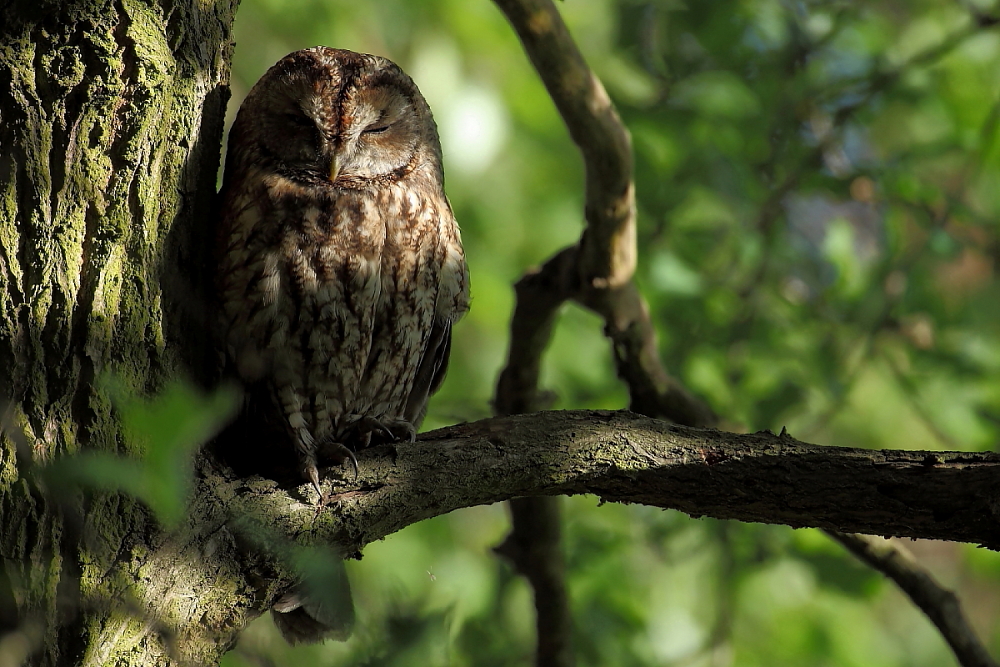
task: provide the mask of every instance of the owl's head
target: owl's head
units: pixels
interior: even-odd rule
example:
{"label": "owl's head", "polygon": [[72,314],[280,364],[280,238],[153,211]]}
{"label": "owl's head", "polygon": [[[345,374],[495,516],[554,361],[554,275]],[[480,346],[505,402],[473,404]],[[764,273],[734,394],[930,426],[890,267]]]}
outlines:
{"label": "owl's head", "polygon": [[341,187],[364,187],[369,184],[392,182],[420,167],[440,172],[440,145],[430,109],[412,80],[397,65],[382,57],[324,47],[316,47],[291,53],[271,68],[254,86],[241,107],[230,135],[230,161],[252,160],[255,165],[266,163],[288,178],[311,183],[328,183]]}

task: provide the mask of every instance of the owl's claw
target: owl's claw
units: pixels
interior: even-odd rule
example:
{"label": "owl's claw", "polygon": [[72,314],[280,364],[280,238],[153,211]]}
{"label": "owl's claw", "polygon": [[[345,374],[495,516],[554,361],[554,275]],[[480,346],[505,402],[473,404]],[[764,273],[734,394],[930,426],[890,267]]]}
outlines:
{"label": "owl's claw", "polygon": [[321,457],[333,461],[338,464],[342,464],[349,461],[353,470],[355,481],[359,475],[359,468],[357,459],[354,451],[342,443],[329,439],[321,442],[320,447]]}
{"label": "owl's claw", "polygon": [[397,442],[405,439],[412,443],[416,438],[416,430],[411,422],[401,419],[382,420],[371,416],[360,416],[350,424],[349,429],[361,444],[361,449],[369,445],[372,434],[378,434],[386,437],[387,442]]}
{"label": "owl's claw", "polygon": [[359,476],[359,468],[357,459],[355,453],[345,446],[344,447],[345,451],[346,449],[348,459],[349,459],[352,465],[354,473],[354,480],[356,481]]}
{"label": "owl's claw", "polygon": [[322,508],[326,503],[326,497],[320,486],[318,469],[315,463],[309,463],[305,465],[304,474],[312,484],[319,496],[317,506]]}
{"label": "owl's claw", "polygon": [[[416,442],[416,428],[409,422],[405,420],[395,420],[390,422],[391,427],[387,427],[387,429],[394,440],[399,441],[405,439],[412,443]],[[398,431],[402,431],[405,437],[397,437],[391,429],[395,429]]]}
{"label": "owl's claw", "polygon": [[381,434],[393,438],[393,434],[385,424],[377,418],[369,416],[361,416],[352,423],[350,427],[361,444],[361,448],[369,446],[372,434]]}
{"label": "owl's claw", "polygon": [[[349,448],[341,443],[335,442],[328,442],[324,444],[327,449],[327,455],[339,464],[349,461],[353,470],[355,481],[359,476],[359,468],[357,459],[355,453]],[[320,486],[318,468],[315,462],[306,462],[302,468],[302,474],[312,485],[316,490],[319,495],[318,508],[322,508],[329,500],[328,496],[324,494]]]}

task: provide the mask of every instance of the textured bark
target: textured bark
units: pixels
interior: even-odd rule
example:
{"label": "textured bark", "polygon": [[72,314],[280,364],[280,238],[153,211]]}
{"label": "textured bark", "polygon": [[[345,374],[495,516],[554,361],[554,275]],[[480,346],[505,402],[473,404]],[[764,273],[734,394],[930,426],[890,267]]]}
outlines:
{"label": "textured bark", "polygon": [[273,529],[300,542],[327,542],[347,555],[410,524],[457,509],[527,496],[593,494],[605,501],[635,503],[680,510],[691,515],[881,535],[971,542],[1000,550],[996,481],[1000,472],[1000,454],[989,452],[933,452],[825,447],[800,442],[789,436],[765,432],[741,434],[679,426],[626,411],[555,411],[490,419],[444,428],[421,435],[417,442],[367,450],[360,455],[361,476],[333,496],[338,501],[329,512],[318,515],[301,490],[283,491],[272,483],[243,488],[234,482],[227,503],[237,516],[262,516]]}
{"label": "textured bark", "polygon": [[[212,366],[203,318],[204,252],[220,150],[236,0],[114,0],[16,0],[0,8],[0,396],[10,401],[4,421],[26,435],[28,446],[18,461],[11,437],[0,444],[0,548],[6,573],[0,589],[3,630],[22,633],[34,664],[149,665],[166,663],[166,645],[155,636],[198,610],[201,601],[176,597],[159,599],[156,583],[169,573],[181,580],[209,576],[186,560],[187,552],[164,549],[166,537],[156,537],[147,512],[135,501],[117,494],[96,494],[59,510],[31,479],[17,476],[26,469],[25,452],[38,464],[88,448],[127,453],[135,448],[122,435],[108,398],[94,387],[94,379],[111,370],[137,395],[157,389],[167,378],[185,375],[205,381]],[[184,654],[194,660],[220,655],[219,639],[189,624],[178,631]],[[149,622],[153,607],[159,620]]]}

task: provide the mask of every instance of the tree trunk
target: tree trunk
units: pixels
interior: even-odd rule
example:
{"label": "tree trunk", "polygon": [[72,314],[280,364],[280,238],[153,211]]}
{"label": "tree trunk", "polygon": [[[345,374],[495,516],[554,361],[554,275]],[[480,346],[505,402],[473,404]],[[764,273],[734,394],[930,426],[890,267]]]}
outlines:
{"label": "tree trunk", "polygon": [[[204,290],[211,231],[210,221],[223,129],[236,0],[14,0],[0,10],[0,386],[0,398],[10,401],[3,419],[10,435],[0,443],[0,544],[5,576],[0,579],[0,623],[8,659],[18,645],[35,665],[164,665],[176,658],[207,664],[216,662],[227,644],[218,642],[218,628],[199,634],[213,620],[184,624],[199,608],[199,600],[183,593],[211,571],[182,547],[193,539],[159,537],[146,508],[122,494],[99,493],[58,508],[24,472],[31,466],[88,448],[127,453],[133,446],[124,438],[107,396],[94,387],[94,380],[110,370],[136,395],[154,391],[169,378],[185,376],[207,383],[215,365],[208,342]],[[28,445],[17,451],[15,434],[22,432]]]}

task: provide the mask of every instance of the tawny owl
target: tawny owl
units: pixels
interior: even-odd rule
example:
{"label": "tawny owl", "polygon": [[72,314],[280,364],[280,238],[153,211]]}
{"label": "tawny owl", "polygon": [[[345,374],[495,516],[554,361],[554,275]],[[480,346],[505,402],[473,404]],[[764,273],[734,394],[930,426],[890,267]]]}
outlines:
{"label": "tawny owl", "polygon": [[452,325],[468,308],[468,275],[458,228],[444,191],[440,144],[430,109],[410,77],[385,58],[318,46],[290,54],[271,68],[250,91],[231,130],[223,187],[217,277],[225,353],[243,383],[265,388],[262,410],[281,422],[287,445],[295,448],[301,473],[320,493],[317,450],[333,451],[341,462],[353,457],[348,448],[365,447],[373,433],[393,439],[412,438],[423,416],[429,396],[439,387],[449,358]]}

